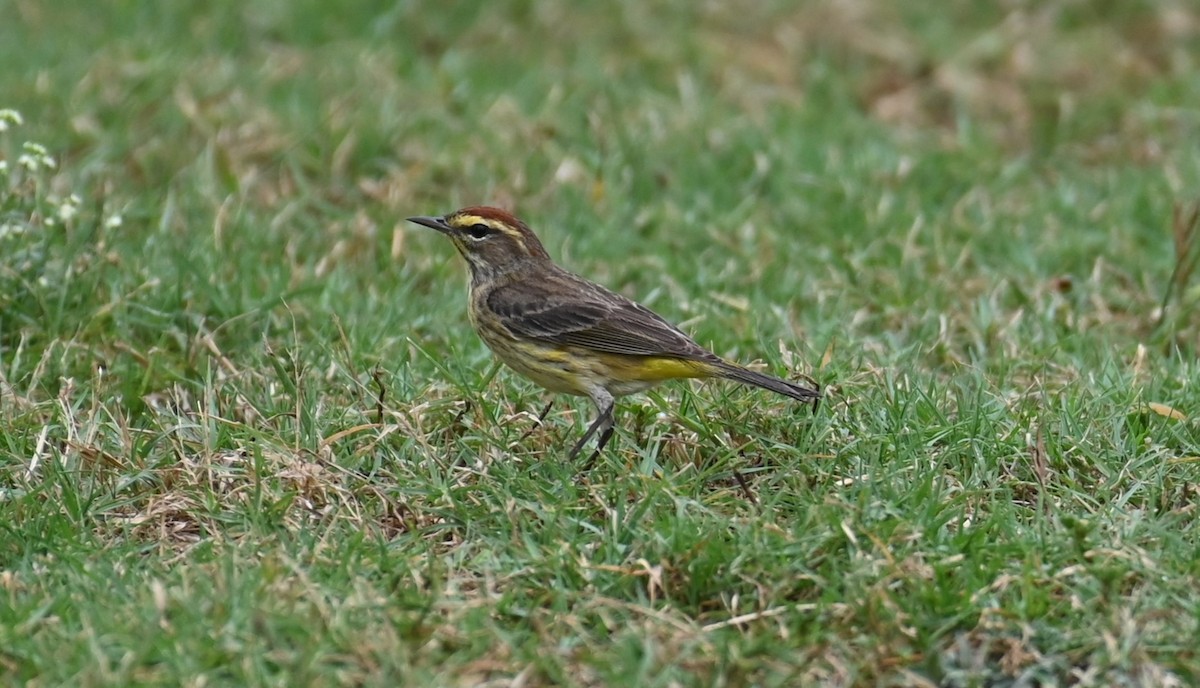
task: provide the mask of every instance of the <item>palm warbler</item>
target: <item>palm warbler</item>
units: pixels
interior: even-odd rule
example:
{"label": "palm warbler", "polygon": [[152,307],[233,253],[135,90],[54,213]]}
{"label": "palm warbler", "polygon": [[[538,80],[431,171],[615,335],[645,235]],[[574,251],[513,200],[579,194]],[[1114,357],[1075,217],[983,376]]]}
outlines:
{"label": "palm warbler", "polygon": [[441,217],[412,217],[407,220],[436,230],[450,238],[470,268],[469,319],[482,340],[504,364],[550,391],[589,397],[600,412],[570,452],[572,460],[593,435],[600,434],[590,463],[605,446],[613,433],[614,398],[638,392],[671,378],[722,378],[760,387],[816,406],[821,392],[741,367],[717,357],[650,309],[557,266],[528,226],[504,210],[482,206],[465,208]]}

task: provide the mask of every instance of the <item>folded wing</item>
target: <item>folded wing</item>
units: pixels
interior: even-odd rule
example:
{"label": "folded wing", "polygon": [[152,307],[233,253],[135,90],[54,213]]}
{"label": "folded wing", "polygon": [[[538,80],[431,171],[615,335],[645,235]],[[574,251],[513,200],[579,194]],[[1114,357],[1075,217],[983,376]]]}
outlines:
{"label": "folded wing", "polygon": [[515,335],[553,344],[584,347],[600,352],[635,356],[676,357],[694,360],[716,361],[717,357],[697,344],[688,336],[647,308],[600,286],[569,274],[553,278],[575,282],[560,289],[547,288],[545,284],[534,294],[527,292],[518,285],[498,288],[488,295],[488,305]]}

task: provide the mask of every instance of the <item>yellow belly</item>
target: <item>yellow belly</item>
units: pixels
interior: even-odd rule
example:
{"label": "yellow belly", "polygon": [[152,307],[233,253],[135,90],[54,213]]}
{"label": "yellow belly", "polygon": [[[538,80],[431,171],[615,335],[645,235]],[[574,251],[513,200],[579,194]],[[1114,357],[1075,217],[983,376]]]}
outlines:
{"label": "yellow belly", "polygon": [[[481,320],[473,308],[468,311],[472,324],[483,341],[504,364],[549,391],[584,396],[600,386],[615,397],[639,392],[669,379],[712,377],[716,372],[714,365],[704,362],[670,357],[636,356],[598,352],[580,347],[550,345],[517,339],[502,325]],[[486,295],[472,292],[471,298],[486,298]]]}
{"label": "yellow belly", "polygon": [[673,358],[636,356],[602,353],[576,347],[549,347],[498,336],[487,336],[481,331],[481,337],[497,357],[510,368],[550,391],[585,396],[589,395],[589,390],[601,387],[614,396],[621,396],[642,391],[669,379],[711,377],[712,367],[701,362]]}

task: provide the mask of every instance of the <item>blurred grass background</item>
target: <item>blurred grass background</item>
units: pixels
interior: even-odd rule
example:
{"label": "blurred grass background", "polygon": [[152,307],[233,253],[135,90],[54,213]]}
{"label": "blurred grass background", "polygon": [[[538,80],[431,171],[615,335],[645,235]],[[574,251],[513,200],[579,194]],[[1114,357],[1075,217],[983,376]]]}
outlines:
{"label": "blurred grass background", "polygon": [[[0,106],[23,114],[0,138],[0,441],[0,675],[23,685],[1190,685],[1200,680],[1197,394],[1196,204],[1200,192],[1200,12],[1183,0],[893,4],[871,0],[748,3],[358,2],[69,3],[13,0],[0,6]],[[450,247],[401,220],[483,202],[507,206],[529,221],[562,264],[651,305],[721,354],[828,384],[830,401],[816,417],[752,390],[678,384],[620,405],[615,445],[589,476],[561,459],[589,409],[565,403],[535,430],[539,391],[495,369],[465,319],[463,269]],[[56,168],[30,170],[26,140],[44,144]]]}

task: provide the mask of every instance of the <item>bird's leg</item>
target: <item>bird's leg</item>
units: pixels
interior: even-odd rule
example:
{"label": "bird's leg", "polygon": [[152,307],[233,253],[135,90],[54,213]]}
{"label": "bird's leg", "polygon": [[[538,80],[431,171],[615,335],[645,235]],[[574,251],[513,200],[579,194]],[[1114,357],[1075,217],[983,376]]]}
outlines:
{"label": "bird's leg", "polygon": [[612,395],[603,389],[597,389],[592,392],[590,396],[600,412],[597,417],[574,446],[569,455],[569,459],[574,460],[578,455],[584,445],[598,432],[600,433],[596,449],[587,462],[589,467],[610,439],[613,432],[613,412],[615,403]]}
{"label": "bird's leg", "polygon": [[539,425],[543,421],[552,407],[554,402],[552,397],[538,415],[536,421]]}
{"label": "bird's leg", "polygon": [[538,415],[533,425],[523,433],[523,434],[518,440],[518,442],[522,442],[538,428],[542,423],[553,405],[554,401],[553,396]]}
{"label": "bird's leg", "polygon": [[597,446],[584,466],[584,472],[590,472],[594,466],[596,460],[610,439],[614,431],[611,415],[612,415],[612,408],[610,405],[609,410],[609,424],[603,431],[598,439]]}

